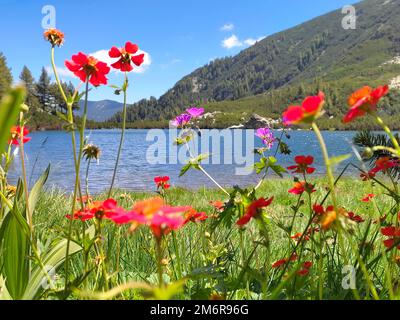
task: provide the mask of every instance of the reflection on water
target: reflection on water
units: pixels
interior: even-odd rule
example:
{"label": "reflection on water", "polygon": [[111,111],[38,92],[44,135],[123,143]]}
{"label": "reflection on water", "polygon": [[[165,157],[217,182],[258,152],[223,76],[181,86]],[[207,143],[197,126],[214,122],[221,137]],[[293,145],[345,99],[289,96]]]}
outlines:
{"label": "reflection on water", "polygon": [[[160,175],[169,175],[173,185],[195,188],[203,186],[214,186],[201,172],[193,171],[182,177],[178,177],[182,164],[171,163],[157,164],[149,164],[146,156],[150,146],[154,146],[154,141],[146,141],[148,130],[128,130],[122,154],[115,187],[131,190],[154,190],[153,177]],[[54,131],[47,132],[36,132],[31,134],[33,139],[26,146],[28,175],[33,182],[45,169],[50,162],[51,172],[47,185],[57,187],[67,191],[71,191],[74,183],[74,171],[70,137],[69,133]],[[95,130],[90,132],[89,141],[101,147],[101,158],[98,164],[92,163],[89,177],[90,191],[95,192],[104,191],[110,184],[116,157],[120,134],[119,130]],[[294,156],[301,154],[314,156],[317,173],[324,174],[323,160],[317,140],[312,132],[302,131],[292,131],[289,138],[285,140],[292,151],[291,155],[277,155],[279,161],[284,167],[292,164]],[[232,164],[209,164],[204,166],[211,175],[224,186],[236,185],[245,186],[255,183],[258,179],[255,173],[248,175],[235,175],[237,167],[245,167],[236,165],[234,160]],[[214,156],[219,154],[222,160],[231,154],[233,160],[244,155],[249,148],[244,137],[253,135],[253,130],[243,130],[238,131],[243,138],[233,138],[231,143],[224,143],[222,138],[219,150],[211,150]],[[353,153],[351,144],[354,132],[323,132],[331,156]],[[11,182],[15,182],[20,173],[19,159],[17,154],[16,162],[11,171],[10,178]],[[154,154],[157,156],[170,154],[167,148],[163,147]],[[350,161],[355,161],[354,157],[341,164],[337,170],[341,169]],[[82,175],[86,169],[86,161],[82,162]],[[261,147],[261,142],[256,139],[254,147]],[[169,131],[165,129],[166,141],[168,141]],[[280,132],[275,133],[278,137]],[[275,153],[273,148],[271,154]]]}

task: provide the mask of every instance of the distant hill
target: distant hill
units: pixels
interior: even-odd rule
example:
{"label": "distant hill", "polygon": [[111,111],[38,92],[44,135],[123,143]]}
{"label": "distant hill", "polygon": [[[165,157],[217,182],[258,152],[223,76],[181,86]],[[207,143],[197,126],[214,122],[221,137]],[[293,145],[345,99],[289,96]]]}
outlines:
{"label": "distant hill", "polygon": [[[106,120],[110,118],[114,115],[119,112],[123,110],[123,104],[115,101],[109,100],[103,100],[101,101],[88,101],[88,119],[94,121],[101,122]],[[75,113],[76,115],[81,116],[83,112],[84,106],[84,101],[80,101],[79,106],[81,107]]]}
{"label": "distant hill", "polygon": [[[345,15],[339,10],[321,16],[295,27],[270,36],[235,56],[215,60],[191,73],[185,77],[158,99],[153,98],[140,101],[129,107],[128,114],[128,121],[133,123],[141,120],[164,121],[171,118],[195,101],[201,99],[206,101],[205,107],[211,111],[217,110],[229,113],[235,113],[234,122],[246,118],[253,109],[265,116],[278,116],[288,104],[300,99],[306,95],[322,89],[327,91],[329,117],[341,116],[346,108],[344,98],[350,91],[362,85],[388,83],[400,75],[400,64],[387,62],[396,60],[400,55],[400,0],[365,0],[355,5],[357,16],[356,30],[343,30],[342,21]],[[121,122],[122,116],[120,112],[110,119],[114,122]],[[398,114],[393,104],[388,106],[388,112]],[[398,102],[397,97],[391,97],[388,102]]]}

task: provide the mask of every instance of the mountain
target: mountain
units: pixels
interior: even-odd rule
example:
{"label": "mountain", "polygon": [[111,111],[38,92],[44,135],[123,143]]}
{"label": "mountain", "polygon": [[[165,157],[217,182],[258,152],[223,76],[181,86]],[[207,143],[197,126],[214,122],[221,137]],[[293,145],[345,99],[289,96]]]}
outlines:
{"label": "mountain", "polygon": [[[395,63],[400,55],[400,0],[365,0],[355,5],[357,18],[356,29],[345,30],[342,26],[342,21],[345,16],[341,9],[321,16],[290,29],[275,34],[266,38],[235,56],[215,60],[191,73],[185,77],[158,99],[141,100],[128,108],[128,123],[143,120],[157,120],[162,121],[171,118],[193,102],[201,100],[208,111],[221,111],[229,114],[234,109],[233,121],[238,121],[249,116],[250,108],[260,112],[265,116],[278,116],[288,104],[318,90],[327,90],[328,113],[331,117],[343,114],[346,108],[344,97],[352,90],[366,84],[371,85],[389,83],[400,75],[400,64]],[[120,122],[123,116],[119,112],[110,121]],[[398,113],[394,106],[388,105],[389,112]],[[389,102],[398,102],[398,97],[391,97]]]}
{"label": "mountain", "polygon": [[[110,118],[114,115],[119,112],[123,110],[123,104],[115,101],[109,100],[103,100],[101,101],[88,101],[88,119],[91,120],[101,122],[106,120]],[[79,116],[83,115],[84,105],[84,101],[81,100],[79,104],[80,108],[74,113]]]}

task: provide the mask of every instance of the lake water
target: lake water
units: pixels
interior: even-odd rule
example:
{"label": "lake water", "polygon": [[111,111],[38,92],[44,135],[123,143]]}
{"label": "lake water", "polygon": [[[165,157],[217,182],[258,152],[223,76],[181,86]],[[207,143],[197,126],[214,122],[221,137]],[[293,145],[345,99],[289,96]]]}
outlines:
{"label": "lake water", "polygon": [[[169,175],[173,185],[194,188],[213,185],[201,172],[195,171],[188,172],[185,176],[179,178],[179,172],[183,165],[168,158],[164,163],[154,163],[155,159],[151,157],[149,164],[149,151],[154,149],[153,135],[165,134],[167,140],[174,134],[167,130],[151,131],[149,136],[149,130],[127,130],[126,137],[116,181],[116,187],[129,190],[154,190],[153,177],[161,175]],[[31,181],[30,186],[36,180],[50,163],[51,171],[47,186],[60,188],[66,191],[71,191],[74,183],[74,172],[70,134],[56,131],[31,133],[32,139],[26,146],[28,177]],[[256,156],[248,150],[252,148],[250,138],[254,135],[254,130],[234,130],[232,134],[232,142],[228,140],[218,139],[221,143],[217,150],[210,150],[214,156],[221,156],[222,164],[209,164],[204,166],[213,177],[224,186],[238,185],[247,186],[258,181],[258,177],[255,173],[243,175],[238,175],[235,169],[247,167],[249,163],[245,164],[234,159],[243,159],[247,149],[247,156],[254,160]],[[98,164],[92,162],[89,178],[89,184],[91,192],[100,192],[106,190],[110,183],[113,171],[120,135],[120,130],[94,130],[87,133],[90,141],[101,148],[101,157]],[[277,155],[280,165],[287,166],[293,164],[294,155],[314,155],[317,174],[324,174],[323,160],[318,142],[313,132],[303,131],[292,131],[289,139],[284,139],[292,151],[291,155]],[[355,132],[323,132],[331,156],[353,153],[351,143]],[[161,145],[157,145],[155,156],[162,158],[171,154],[167,146],[162,143],[164,139],[157,137]],[[18,153],[11,171],[10,179],[14,184],[20,173],[20,161]],[[212,137],[217,137],[219,132],[204,131]],[[339,170],[350,161],[357,161],[354,157],[341,164]],[[82,167],[82,178],[86,168],[86,164],[83,160]],[[261,142],[255,138],[255,147],[261,147]],[[281,132],[275,132],[275,136],[279,136]],[[233,161],[228,158],[230,154]],[[275,147],[270,153],[274,153]]]}

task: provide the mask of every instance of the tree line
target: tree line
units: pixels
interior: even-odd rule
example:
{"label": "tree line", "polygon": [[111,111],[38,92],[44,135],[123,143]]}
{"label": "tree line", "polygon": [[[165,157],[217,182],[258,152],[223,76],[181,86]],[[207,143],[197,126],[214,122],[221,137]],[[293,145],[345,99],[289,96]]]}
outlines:
{"label": "tree line", "polygon": [[[28,67],[24,66],[19,76],[19,81],[25,86],[27,91],[25,103],[30,107],[30,115],[34,117],[42,115],[55,115],[59,112],[65,114],[67,113],[67,106],[62,97],[58,89],[57,84],[51,81],[51,78],[47,70],[43,67],[37,81]],[[13,77],[10,68],[8,67],[6,57],[0,52],[0,99],[1,99],[13,83]],[[74,94],[75,88],[71,82],[62,82],[65,93]],[[74,105],[74,109],[78,109],[78,105]]]}

